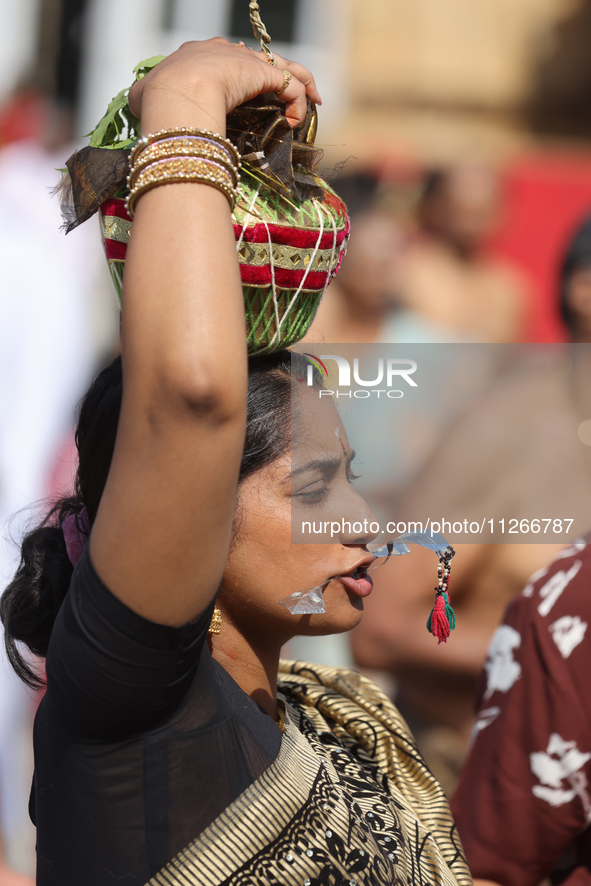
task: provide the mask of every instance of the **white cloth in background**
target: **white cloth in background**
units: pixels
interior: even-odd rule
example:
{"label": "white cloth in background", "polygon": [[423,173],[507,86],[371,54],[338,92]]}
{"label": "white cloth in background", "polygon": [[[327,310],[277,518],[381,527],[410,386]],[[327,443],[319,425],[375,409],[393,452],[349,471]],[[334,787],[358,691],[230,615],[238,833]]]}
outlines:
{"label": "white cloth in background", "polygon": [[[17,541],[32,512],[16,513],[43,499],[50,484],[48,475],[58,447],[74,423],[76,404],[89,383],[98,356],[92,327],[94,316],[93,291],[104,260],[97,227],[92,222],[64,237],[57,199],[49,193],[60,177],[56,170],[70,153],[67,148],[57,157],[50,156],[36,144],[21,141],[0,151],[0,592],[14,572],[18,561]],[[4,654],[0,658],[0,820],[9,861],[22,870],[31,870],[34,832],[28,818],[28,799],[33,760],[29,748],[34,703],[31,696],[10,671]]]}

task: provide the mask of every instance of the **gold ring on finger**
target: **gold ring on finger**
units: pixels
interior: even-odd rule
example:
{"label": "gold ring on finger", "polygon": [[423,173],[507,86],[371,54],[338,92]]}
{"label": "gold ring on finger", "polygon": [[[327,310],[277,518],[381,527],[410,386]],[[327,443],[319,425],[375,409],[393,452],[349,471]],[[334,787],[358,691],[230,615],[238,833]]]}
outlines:
{"label": "gold ring on finger", "polygon": [[292,79],[292,74],[287,70],[283,70],[284,77],[284,81],[283,85],[280,89],[276,91],[276,95],[280,95],[286,90],[290,83]]}

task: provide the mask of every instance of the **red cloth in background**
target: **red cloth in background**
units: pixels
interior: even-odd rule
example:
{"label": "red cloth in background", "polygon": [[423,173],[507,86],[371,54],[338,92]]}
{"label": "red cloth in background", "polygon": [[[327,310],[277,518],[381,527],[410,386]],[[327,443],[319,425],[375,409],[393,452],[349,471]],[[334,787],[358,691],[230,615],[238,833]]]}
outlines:
{"label": "red cloth in background", "polygon": [[525,339],[531,341],[560,341],[565,339],[566,333],[557,311],[558,291],[557,279],[563,253],[573,233],[587,214],[591,214],[591,152],[569,153],[565,152],[542,152],[520,157],[509,164],[502,175],[506,202],[500,229],[491,240],[490,248],[493,253],[513,261],[525,271],[531,282],[533,297]]}
{"label": "red cloth in background", "polygon": [[591,656],[588,629],[591,622],[591,534],[560,553],[549,567],[534,574],[520,596],[511,600],[502,624],[493,635],[479,689],[478,714],[473,733],[473,743],[451,806],[473,877],[509,886],[536,886],[546,877],[563,886],[591,886],[591,800],[588,787],[591,780],[591,695],[588,691]]}
{"label": "red cloth in background", "polygon": [[48,123],[49,103],[46,96],[32,89],[23,89],[18,91],[8,98],[0,108],[0,147],[22,140],[41,140]]}

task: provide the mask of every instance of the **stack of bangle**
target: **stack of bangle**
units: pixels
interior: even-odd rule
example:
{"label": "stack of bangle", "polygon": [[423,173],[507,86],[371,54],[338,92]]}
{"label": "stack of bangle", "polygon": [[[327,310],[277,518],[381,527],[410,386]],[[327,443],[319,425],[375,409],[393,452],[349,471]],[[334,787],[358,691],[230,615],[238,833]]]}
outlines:
{"label": "stack of bangle", "polygon": [[205,130],[184,128],[159,131],[141,139],[133,149],[130,160],[131,169],[128,181],[129,195],[127,199],[128,214],[133,218],[136,203],[140,196],[155,187],[169,183],[192,182],[204,183],[215,187],[224,193],[233,209],[237,198],[237,189],[240,173],[240,155],[232,143],[221,135]]}

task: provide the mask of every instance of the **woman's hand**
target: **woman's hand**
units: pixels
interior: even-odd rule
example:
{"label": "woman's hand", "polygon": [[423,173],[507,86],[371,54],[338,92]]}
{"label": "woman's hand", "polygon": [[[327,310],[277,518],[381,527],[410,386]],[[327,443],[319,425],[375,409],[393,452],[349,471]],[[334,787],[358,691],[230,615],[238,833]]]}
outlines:
{"label": "woman's hand", "polygon": [[141,80],[134,84],[129,95],[131,113],[141,118],[143,133],[179,126],[195,126],[212,129],[224,135],[226,115],[242,103],[266,92],[277,92],[283,88],[285,69],[293,75],[291,81],[280,97],[286,102],[285,114],[292,128],[302,122],[306,112],[306,95],[315,103],[322,103],[312,74],[303,66],[276,55],[277,67],[268,64],[265,54],[236,45],[220,37],[204,41],[194,41],[186,43],[159,64]]}

